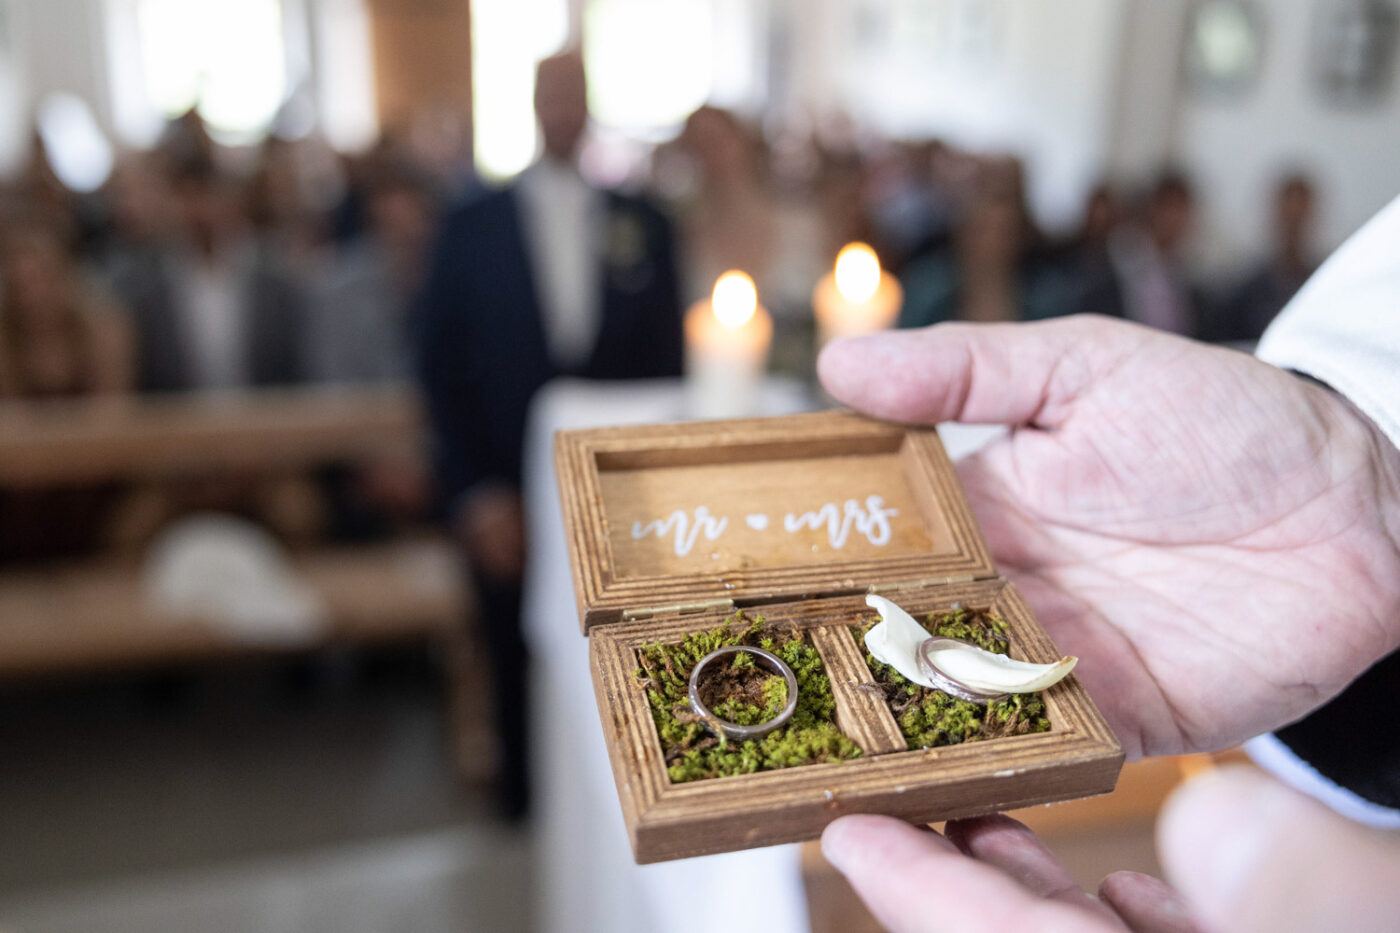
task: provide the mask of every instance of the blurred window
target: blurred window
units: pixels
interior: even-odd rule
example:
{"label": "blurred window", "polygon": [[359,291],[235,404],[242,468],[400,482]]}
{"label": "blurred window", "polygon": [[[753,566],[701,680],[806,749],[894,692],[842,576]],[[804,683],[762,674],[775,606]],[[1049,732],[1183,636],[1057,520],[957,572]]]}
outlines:
{"label": "blurred window", "polygon": [[340,151],[362,151],[373,144],[379,132],[376,110],[370,13],[365,0],[320,0],[310,8],[314,23],[314,53],[319,123],[327,141]]}
{"label": "blurred window", "polygon": [[[708,101],[752,110],[760,81],[758,64],[765,5],[747,0],[582,0],[582,45],[589,82],[589,104],[595,125],[607,135],[654,141],[672,135],[694,109]],[[572,39],[566,0],[474,0],[472,7],[475,161],[481,174],[498,180],[521,171],[537,156],[539,144],[532,103],[535,66],[539,60],[564,48]]]}
{"label": "blurred window", "polygon": [[589,83],[590,108],[595,122],[607,127],[641,134],[679,126],[687,116],[709,98],[713,83],[714,29],[712,4],[706,0],[672,0],[660,4],[654,0],[591,0],[585,12],[584,51]]}
{"label": "blurred window", "polygon": [[7,176],[21,168],[26,157],[26,140],[25,125],[27,105],[23,75],[15,60],[15,47],[13,14],[7,5],[0,5],[0,176]]}
{"label": "blurred window", "polygon": [[533,107],[534,70],[538,61],[562,48],[568,38],[568,12],[565,0],[473,0],[471,7],[474,139],[476,167],[485,177],[499,179],[516,174],[534,159],[539,145]]}
{"label": "blurred window", "polygon": [[231,142],[257,138],[271,123],[288,92],[288,80],[281,0],[136,0],[136,24],[144,89],[150,104],[168,117],[195,107],[213,131]]}

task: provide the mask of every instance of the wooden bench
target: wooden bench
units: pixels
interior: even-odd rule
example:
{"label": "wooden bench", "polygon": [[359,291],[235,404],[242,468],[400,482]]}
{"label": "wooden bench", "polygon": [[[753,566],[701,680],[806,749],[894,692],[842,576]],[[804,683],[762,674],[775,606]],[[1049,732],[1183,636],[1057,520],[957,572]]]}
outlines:
{"label": "wooden bench", "polygon": [[[447,541],[431,538],[362,546],[321,547],[292,555],[294,570],[328,607],[329,629],[312,644],[261,645],[197,620],[162,618],[147,605],[137,562],[104,558],[85,563],[0,571],[0,679],[209,661],[240,656],[425,639],[441,643],[447,660],[454,755],[462,776],[479,779],[493,767],[481,663],[468,635],[471,598]],[[415,455],[426,447],[419,395],[410,386],[322,387],[145,397],[0,403],[0,488],[19,489],[107,484],[152,485],[233,473],[286,476],[373,457]]]}
{"label": "wooden bench", "polygon": [[246,392],[206,392],[166,396],[0,403],[0,487],[32,488],[67,484],[157,480],[202,473],[244,470],[279,473],[382,454],[423,449],[424,431],[418,395],[407,387],[376,388],[324,387]]}
{"label": "wooden bench", "polygon": [[365,645],[417,639],[447,639],[466,616],[467,606],[461,575],[451,572],[452,555],[441,541],[319,549],[291,559],[296,575],[326,604],[329,627],[313,644],[271,645],[244,638],[198,619],[165,617],[148,606],[138,568],[126,563],[89,563],[0,573],[0,678],[104,669],[145,667],[180,661],[202,661],[246,655],[278,653],[337,645]]}

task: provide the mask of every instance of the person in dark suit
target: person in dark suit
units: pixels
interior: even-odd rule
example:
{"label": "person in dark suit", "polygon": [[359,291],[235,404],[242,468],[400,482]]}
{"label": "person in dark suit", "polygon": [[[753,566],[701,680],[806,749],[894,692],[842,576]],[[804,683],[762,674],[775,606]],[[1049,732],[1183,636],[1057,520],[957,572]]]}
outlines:
{"label": "person in dark suit", "polygon": [[1268,325],[1317,269],[1317,262],[1311,243],[1316,201],[1315,188],[1307,175],[1294,173],[1282,179],[1274,192],[1273,211],[1275,244],[1272,254],[1254,266],[1228,293],[1214,317],[1208,338],[1218,341],[1256,342]]}
{"label": "person in dark suit", "polygon": [[525,651],[519,625],[520,583],[525,551],[520,488],[524,426],[531,399],[544,384],[561,374],[600,380],[679,375],[683,356],[680,301],[671,226],[664,216],[647,201],[589,187],[580,176],[574,161],[588,120],[583,62],[577,53],[566,53],[539,63],[534,106],[543,135],[544,155],[506,188],[476,192],[445,217],[420,306],[421,370],[433,429],[440,494],[446,519],[469,560],[477,590],[481,624],[495,676],[496,724],[503,748],[502,802],[509,816],[522,816],[527,808]]}
{"label": "person in dark suit", "polygon": [[281,385],[297,382],[304,377],[303,359],[305,294],[295,279],[247,229],[233,184],[211,162],[195,158],[176,165],[171,183],[178,216],[177,242],[133,242],[117,249],[107,262],[109,285],[133,314],[138,352],[137,389],[146,392]]}

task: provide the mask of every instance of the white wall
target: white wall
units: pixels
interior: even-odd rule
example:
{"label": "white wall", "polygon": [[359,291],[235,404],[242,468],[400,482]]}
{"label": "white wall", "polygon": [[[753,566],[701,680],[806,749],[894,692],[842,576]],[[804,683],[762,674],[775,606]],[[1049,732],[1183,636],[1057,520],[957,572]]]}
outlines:
{"label": "white wall", "polygon": [[[0,176],[18,169],[27,157],[30,122],[34,106],[51,92],[70,92],[88,103],[104,133],[122,145],[149,146],[163,126],[163,119],[144,98],[132,0],[0,0],[0,27],[6,31],[0,46]],[[368,144],[376,131],[366,0],[283,0],[288,29],[288,67],[291,81],[307,80],[320,108],[328,137],[336,144],[352,149]]]}
{"label": "white wall", "polygon": [[1140,184],[1158,173],[1176,138],[1181,90],[1181,55],[1188,18],[1188,4],[1179,0],[1125,0],[1120,37],[1109,77],[1115,97],[1108,150],[1105,160],[1105,175],[1119,183]]}
{"label": "white wall", "polygon": [[69,92],[88,102],[104,131],[111,131],[105,43],[100,15],[100,0],[0,0],[0,14],[5,25],[11,61],[0,65],[0,136],[0,173],[8,173],[20,167],[28,156],[33,106],[52,92]]}
{"label": "white wall", "polygon": [[1012,151],[1025,157],[1029,170],[1031,203],[1041,221],[1058,227],[1078,220],[1086,190],[1098,179],[1108,158],[1117,98],[1117,77],[1127,0],[945,0],[936,4],[911,0],[868,0],[832,17],[837,34],[846,37],[847,54],[817,59],[837,79],[840,97],[860,122],[895,136],[938,136],[973,150]]}
{"label": "white wall", "polygon": [[1264,62],[1258,85],[1237,100],[1223,101],[1188,95],[1181,100],[1175,128],[1174,153],[1200,185],[1208,263],[1215,264],[1256,254],[1267,244],[1265,203],[1279,171],[1296,165],[1314,173],[1320,185],[1319,247],[1330,250],[1391,199],[1400,194],[1400,74],[1396,74],[1388,96],[1378,105],[1342,107],[1328,105],[1317,92],[1309,70],[1316,4],[1310,0],[1271,0],[1256,4],[1264,18]]}

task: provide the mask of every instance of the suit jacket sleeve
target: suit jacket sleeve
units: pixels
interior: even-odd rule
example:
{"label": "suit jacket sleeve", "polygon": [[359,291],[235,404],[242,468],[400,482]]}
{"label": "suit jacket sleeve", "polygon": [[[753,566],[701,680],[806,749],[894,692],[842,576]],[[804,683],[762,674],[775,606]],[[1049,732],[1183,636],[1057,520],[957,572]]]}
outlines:
{"label": "suit jacket sleeve", "polygon": [[429,270],[418,308],[418,365],[430,422],[440,504],[444,512],[473,486],[485,478],[486,467],[474,456],[476,445],[472,441],[472,421],[478,393],[470,360],[470,339],[464,309],[470,300],[466,271],[461,260],[469,237],[465,224],[455,217],[446,218],[431,257]]}
{"label": "suit jacket sleeve", "polygon": [[[1394,443],[1400,447],[1400,277],[1400,202],[1398,198],[1329,259],[1267,330],[1257,351],[1262,360],[1314,377],[1348,398]],[[1300,721],[1246,746],[1258,762],[1293,785],[1313,794],[1347,815],[1373,824],[1400,827],[1400,724],[1393,712],[1395,694],[1400,685],[1400,654],[1383,658],[1332,701]]]}
{"label": "suit jacket sleeve", "polygon": [[645,358],[652,360],[651,371],[644,375],[656,378],[681,376],[683,368],[684,344],[681,294],[674,229],[668,218],[659,211],[655,211],[657,253],[657,314],[652,318],[656,329],[650,344],[657,352]]}

